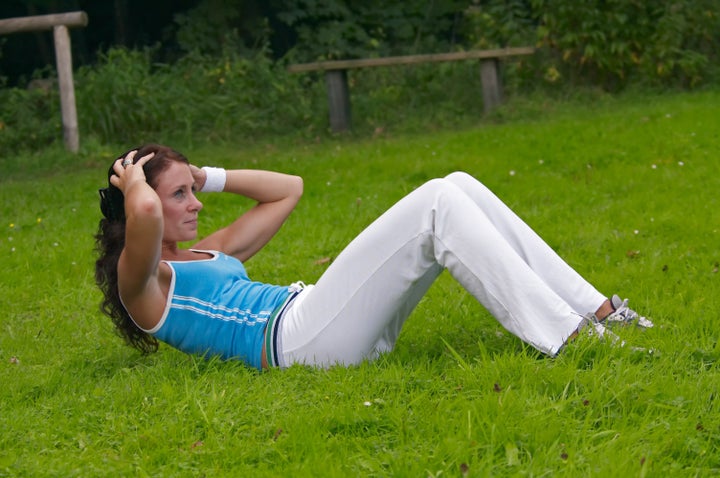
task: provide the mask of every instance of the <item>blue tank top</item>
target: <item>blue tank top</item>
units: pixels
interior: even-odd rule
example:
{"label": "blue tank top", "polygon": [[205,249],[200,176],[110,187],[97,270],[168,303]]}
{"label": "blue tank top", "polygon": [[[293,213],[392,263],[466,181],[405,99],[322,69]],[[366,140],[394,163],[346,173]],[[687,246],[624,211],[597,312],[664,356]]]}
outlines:
{"label": "blue tank top", "polygon": [[165,311],[159,323],[148,332],[160,340],[184,352],[241,360],[253,367],[260,369],[264,331],[269,319],[291,294],[287,286],[280,286],[251,281],[241,261],[218,251],[200,251],[212,254],[212,258],[186,262],[164,261],[171,268],[172,276]]}

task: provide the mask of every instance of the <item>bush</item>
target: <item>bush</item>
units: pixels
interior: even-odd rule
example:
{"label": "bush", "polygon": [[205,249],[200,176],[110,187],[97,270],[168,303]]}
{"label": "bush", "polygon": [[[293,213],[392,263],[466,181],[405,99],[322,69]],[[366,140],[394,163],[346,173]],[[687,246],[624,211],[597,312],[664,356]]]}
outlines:
{"label": "bush", "polygon": [[144,139],[161,137],[174,138],[181,137],[214,140],[255,137],[259,134],[271,134],[316,128],[311,118],[312,98],[305,94],[301,77],[289,75],[281,65],[273,63],[261,54],[251,58],[243,58],[226,55],[216,58],[190,53],[173,65],[153,63],[153,50],[136,51],[121,49],[113,49],[101,57],[98,66],[82,69],[78,74],[78,99],[83,115],[81,121],[83,130],[97,134],[102,141],[132,143]]}
{"label": "bush", "polygon": [[[270,136],[298,136],[313,138],[327,134],[327,96],[323,74],[289,74],[281,62],[273,62],[261,53],[250,59],[227,55],[217,58],[191,53],[172,64],[155,63],[155,49],[136,50],[112,49],[100,56],[98,65],[79,68],[75,75],[76,95],[81,144],[89,140],[106,144],[136,144],[148,141],[170,142],[251,141]],[[370,134],[406,123],[409,129],[453,124],[482,116],[479,71],[476,61],[448,64],[355,70],[349,75],[356,131],[361,134]],[[5,89],[0,91],[7,118],[0,118],[0,148],[38,150],[63,137],[57,87],[44,90]]]}
{"label": "bush", "polygon": [[3,106],[0,116],[0,148],[7,156],[12,151],[17,151],[43,148],[62,137],[62,127],[59,95],[56,88],[35,88],[31,89],[13,88],[0,88],[0,102]]}
{"label": "bush", "polygon": [[619,0],[585,0],[581,1],[531,0],[540,23],[538,34],[541,44],[551,52],[551,64],[547,65],[548,71],[555,70],[551,77],[557,80],[564,76],[571,82],[600,85],[610,90],[620,89],[632,81],[663,86],[695,87],[717,73],[717,51],[712,47],[720,42],[720,19],[715,8],[716,0],[660,0],[652,2]]}

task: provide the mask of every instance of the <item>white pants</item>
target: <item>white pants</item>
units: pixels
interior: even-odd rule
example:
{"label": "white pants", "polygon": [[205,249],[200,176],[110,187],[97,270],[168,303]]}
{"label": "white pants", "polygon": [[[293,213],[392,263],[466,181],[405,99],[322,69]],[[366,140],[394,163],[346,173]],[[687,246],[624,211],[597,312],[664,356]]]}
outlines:
{"label": "white pants", "polygon": [[599,308],[606,298],[569,266],[528,226],[484,185],[466,173],[454,173],[442,179],[431,180],[402,199],[374,222],[347,246],[314,286],[302,292],[280,322],[278,345],[280,367],[286,367],[296,363],[323,367],[355,364],[392,349],[404,322],[444,268],[510,332],[544,353],[554,355],[578,326],[582,316]]}

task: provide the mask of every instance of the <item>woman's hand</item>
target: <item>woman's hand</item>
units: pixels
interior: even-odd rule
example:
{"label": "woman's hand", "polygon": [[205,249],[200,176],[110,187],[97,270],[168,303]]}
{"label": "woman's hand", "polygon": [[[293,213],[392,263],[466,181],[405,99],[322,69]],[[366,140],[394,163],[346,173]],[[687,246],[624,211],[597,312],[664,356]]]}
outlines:
{"label": "woman's hand", "polygon": [[143,168],[144,164],[154,157],[154,152],[142,157],[138,161],[133,163],[137,150],[133,150],[127,154],[125,158],[119,158],[113,165],[113,171],[116,173],[110,177],[110,182],[119,189],[126,195],[127,191],[130,189],[130,185],[138,181],[145,183],[146,179]]}
{"label": "woman's hand", "polygon": [[205,184],[207,177],[207,173],[200,168],[194,165],[190,164],[189,166],[193,179],[194,179],[196,191],[201,191]]}

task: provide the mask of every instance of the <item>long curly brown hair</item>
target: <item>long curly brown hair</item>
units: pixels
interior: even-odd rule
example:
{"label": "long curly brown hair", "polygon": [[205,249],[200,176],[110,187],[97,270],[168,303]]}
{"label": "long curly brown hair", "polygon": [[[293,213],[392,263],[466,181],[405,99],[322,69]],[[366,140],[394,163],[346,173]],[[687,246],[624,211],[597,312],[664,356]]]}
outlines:
{"label": "long curly brown hair", "polygon": [[[96,244],[95,248],[98,255],[95,265],[95,280],[104,295],[101,305],[101,310],[112,319],[118,333],[130,345],[145,353],[157,351],[158,343],[155,338],[142,330],[135,324],[122,304],[119,296],[117,267],[120,255],[125,245],[126,222],[124,207],[124,198],[121,191],[110,183],[109,179],[114,173],[111,165],[108,174],[108,187],[101,189],[101,210],[104,216],[99,223],[98,231],[95,237]],[[154,153],[153,158],[144,164],[143,168],[148,184],[155,189],[160,174],[174,161],[190,164],[187,158],[180,153],[166,146],[155,144],[146,144],[136,149],[135,162],[149,153]],[[124,158],[131,150],[119,157]]]}

